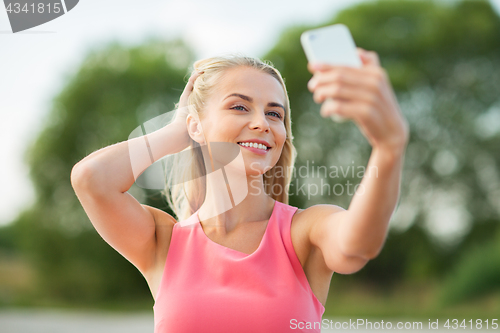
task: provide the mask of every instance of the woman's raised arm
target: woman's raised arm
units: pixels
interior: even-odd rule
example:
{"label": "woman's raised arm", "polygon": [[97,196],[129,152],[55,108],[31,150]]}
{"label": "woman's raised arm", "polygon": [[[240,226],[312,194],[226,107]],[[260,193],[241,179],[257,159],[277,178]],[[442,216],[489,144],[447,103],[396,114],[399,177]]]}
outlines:
{"label": "woman's raised arm", "polygon": [[155,161],[167,155],[179,152],[189,146],[190,139],[186,127],[186,101],[197,75],[193,75],[187,84],[182,96],[174,121],[155,132],[112,145],[99,150],[84,158],[74,166],[71,175],[71,182],[77,196],[93,225],[102,238],[111,246],[133,264],[144,274],[156,264],[158,236],[159,228],[168,228],[162,231],[170,232],[175,220],[172,216],[158,209],[141,204],[131,195],[127,192],[141,173]]}
{"label": "woman's raised arm", "polygon": [[[401,112],[386,73],[380,66],[377,54],[373,52],[368,52],[358,48],[359,54],[364,64],[363,68],[308,64],[309,69],[315,74],[307,86],[314,94],[314,100],[318,103],[323,103],[320,114],[324,117],[336,114],[353,120],[370,143],[373,149],[364,177],[347,210],[334,212],[312,226],[310,236],[311,242],[322,250],[327,265],[333,270],[344,270],[352,272],[362,267],[367,261],[376,257],[382,249],[387,233],[389,221],[397,204],[405,149],[409,139],[409,127]],[[353,262],[360,263],[353,266]]]}

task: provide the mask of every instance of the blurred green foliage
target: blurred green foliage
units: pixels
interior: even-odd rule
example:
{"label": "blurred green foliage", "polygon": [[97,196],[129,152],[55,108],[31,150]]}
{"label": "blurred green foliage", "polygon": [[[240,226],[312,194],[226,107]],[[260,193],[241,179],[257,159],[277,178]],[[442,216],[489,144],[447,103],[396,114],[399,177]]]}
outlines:
{"label": "blurred green foliage", "polygon": [[440,293],[438,298],[440,305],[444,306],[462,301],[466,301],[496,292],[500,296],[500,233],[497,234],[493,241],[482,244],[477,244],[471,247],[461,258],[458,264],[453,269],[443,282],[443,288]]}
{"label": "blurred green foliage", "polygon": [[[192,52],[179,39],[167,42],[152,39],[137,47],[127,48],[117,43],[90,52],[76,73],[71,73],[63,90],[53,99],[53,106],[42,132],[26,154],[27,163],[31,166],[30,175],[36,190],[36,204],[21,214],[15,222],[16,245],[29,259],[38,273],[36,299],[75,302],[81,304],[91,304],[112,299],[117,301],[145,299],[150,291],[144,279],[137,269],[106,243],[94,229],[77,198],[70,183],[71,168],[85,156],[101,148],[127,139],[132,130],[149,119],[173,109],[185,84],[186,68],[193,60]],[[147,192],[143,193],[135,186],[130,191],[143,198],[142,202],[165,209],[166,203],[159,203],[161,198],[159,194]]]}
{"label": "blurred green foliage", "polygon": [[[498,262],[483,255],[492,251],[499,223],[500,181],[498,176],[500,132],[500,19],[487,1],[436,2],[399,0],[362,3],[342,11],[330,21],[318,26],[343,23],[349,27],[358,46],[378,53],[383,67],[387,70],[404,114],[410,123],[411,137],[405,157],[399,208],[391,221],[391,229],[382,253],[362,270],[351,276],[334,276],[331,291],[345,282],[360,282],[388,290],[402,281],[416,284],[440,278],[451,293],[461,289],[461,300],[497,287],[493,280],[499,281]],[[187,67],[195,60],[192,53],[181,40],[168,41],[150,40],[139,46],[128,48],[116,43],[91,51],[76,72],[69,74],[65,87],[54,99],[52,109],[40,135],[26,154],[36,192],[36,203],[21,214],[11,226],[0,229],[0,252],[17,249],[30,259],[37,272],[38,284],[33,298],[84,304],[94,304],[111,299],[119,301],[152,301],[147,284],[136,268],[103,241],[94,229],[74,193],[70,183],[70,171],[76,163],[95,150],[125,140],[134,128],[152,118],[173,109],[186,82]],[[319,110],[306,86],[310,77],[299,39],[303,31],[317,26],[292,26],[284,30],[274,48],[261,58],[272,61],[283,75],[291,99],[293,130],[299,155],[296,167],[308,164],[332,166],[366,166],[371,148],[354,123],[337,124],[319,115]],[[291,195],[290,205],[305,207],[319,203],[331,203],[347,208],[352,196],[345,193],[319,196]],[[139,189],[134,185],[130,191],[140,202],[171,212],[158,192]],[[471,286],[482,281],[473,279],[470,269],[485,270],[490,278],[486,288],[480,290]],[[331,185],[361,182],[361,178],[349,176],[344,178],[322,179]],[[295,188],[304,182],[315,183],[321,179],[294,179]],[[478,244],[484,244],[483,248],[470,252]]]}
{"label": "blurred green foliage", "polygon": [[[393,215],[390,232],[382,253],[353,276],[334,278],[332,287],[346,279],[361,281],[390,289],[396,283],[404,280],[416,282],[445,276],[474,243],[494,242],[493,235],[499,228],[500,198],[499,154],[500,134],[500,100],[498,92],[500,85],[500,18],[488,1],[378,1],[358,4],[341,12],[330,21],[316,26],[291,27],[284,32],[276,45],[265,57],[273,62],[283,73],[291,99],[293,128],[299,155],[296,167],[308,164],[346,167],[350,165],[366,166],[371,148],[354,123],[338,124],[319,116],[319,106],[314,103],[306,85],[311,76],[306,67],[307,62],[299,43],[300,34],[305,30],[338,23],[347,24],[358,47],[376,52],[389,76],[403,113],[410,123],[411,136],[406,153],[398,211]],[[305,207],[319,203],[332,203],[347,208],[353,196],[333,194],[308,198],[304,196],[291,197],[291,205]],[[332,184],[361,183],[361,178],[349,177],[323,180]],[[305,182],[311,183],[311,179],[299,179]]]}

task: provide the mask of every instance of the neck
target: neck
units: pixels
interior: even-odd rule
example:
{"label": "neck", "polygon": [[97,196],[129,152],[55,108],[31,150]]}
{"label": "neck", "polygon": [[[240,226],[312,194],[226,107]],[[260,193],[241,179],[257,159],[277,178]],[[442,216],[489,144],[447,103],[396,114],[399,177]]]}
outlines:
{"label": "neck", "polygon": [[[216,172],[208,174],[206,178],[207,189],[205,199],[198,213],[199,219],[205,230],[209,228],[213,228],[215,232],[222,235],[228,233],[244,223],[263,221],[269,219],[276,201],[264,192],[263,175],[256,176],[246,175],[242,177],[230,167]],[[230,186],[227,185],[225,179],[228,179]]]}

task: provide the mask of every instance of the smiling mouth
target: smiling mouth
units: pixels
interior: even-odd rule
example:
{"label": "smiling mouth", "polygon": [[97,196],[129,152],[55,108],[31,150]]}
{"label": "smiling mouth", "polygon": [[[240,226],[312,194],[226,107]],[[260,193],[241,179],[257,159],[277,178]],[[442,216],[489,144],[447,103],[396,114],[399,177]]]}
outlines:
{"label": "smiling mouth", "polygon": [[238,142],[238,145],[245,147],[260,149],[260,150],[267,151],[271,149],[271,147],[268,147],[262,144],[253,143],[243,142]]}

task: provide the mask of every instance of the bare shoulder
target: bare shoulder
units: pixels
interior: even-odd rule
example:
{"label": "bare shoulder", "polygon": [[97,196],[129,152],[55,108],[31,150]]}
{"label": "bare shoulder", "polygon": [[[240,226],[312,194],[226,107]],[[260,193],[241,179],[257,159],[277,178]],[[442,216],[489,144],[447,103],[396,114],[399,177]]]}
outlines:
{"label": "bare shoulder", "polygon": [[[328,270],[343,274],[351,274],[357,272],[366,264],[368,260],[363,258],[345,255],[341,250],[338,241],[338,235],[340,223],[345,220],[346,214],[349,212],[340,206],[324,204],[319,204],[300,211],[296,214],[296,226],[292,228],[292,238],[295,238],[300,250],[305,265],[309,261],[316,264],[310,264],[312,272],[320,272]],[[310,259],[315,256],[315,259]]]}
{"label": "bare shoulder", "polygon": [[345,209],[341,207],[336,205],[326,204],[318,204],[309,207],[305,209],[298,209],[297,214],[301,214],[302,218],[309,219],[315,217],[332,214],[337,212],[344,211]]}
{"label": "bare shoulder", "polygon": [[293,243],[296,249],[297,254],[303,266],[305,266],[306,262],[311,254],[313,245],[311,241],[311,234],[316,225],[322,221],[326,220],[329,215],[346,210],[341,207],[335,205],[319,204],[303,209],[298,209],[292,219],[291,234]]}
{"label": "bare shoulder", "polygon": [[334,272],[326,263],[325,258],[321,249],[313,244],[310,237],[311,231],[314,227],[316,222],[326,220],[329,215],[345,210],[339,206],[331,205],[315,205],[305,209],[298,209],[292,219],[291,234],[292,242],[298,258],[302,266],[307,279],[313,292],[320,302],[325,306],[331,281],[332,276]]}
{"label": "bare shoulder", "polygon": [[332,214],[340,212],[346,210],[341,207],[336,205],[326,204],[317,204],[309,207],[305,209],[298,209],[296,213],[293,218],[293,222],[298,226],[304,231],[310,231],[310,228],[313,227],[315,222],[324,220],[324,219]]}

